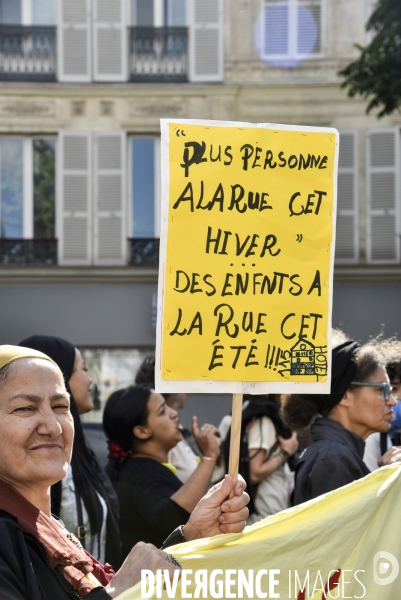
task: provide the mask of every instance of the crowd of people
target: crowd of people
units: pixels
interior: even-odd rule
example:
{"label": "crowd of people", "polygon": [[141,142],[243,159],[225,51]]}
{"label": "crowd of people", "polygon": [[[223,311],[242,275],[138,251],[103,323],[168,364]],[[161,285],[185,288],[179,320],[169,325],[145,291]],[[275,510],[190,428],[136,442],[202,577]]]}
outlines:
{"label": "crowd of people", "polygon": [[334,330],[332,356],[331,393],[324,395],[245,395],[241,425],[239,478],[236,484],[228,474],[231,420],[228,414],[218,427],[207,423],[200,426],[194,416],[190,433],[180,426],[178,411],[184,406],[186,394],[160,394],[155,391],[154,357],[147,357],[129,387],[112,392],[106,403],[102,423],[108,441],[109,459],[104,470],[86,440],[80,416],[93,409],[90,380],[81,352],[65,339],[36,335],[21,341],[19,346],[0,345],[0,597],[38,600],[58,598],[113,598],[139,581],[141,569],[168,569],[172,578],[179,565],[164,549],[173,544],[224,533],[239,532],[247,525],[358,480],[379,467],[401,461],[398,424],[394,416],[401,379],[401,341],[376,339],[361,345]]}

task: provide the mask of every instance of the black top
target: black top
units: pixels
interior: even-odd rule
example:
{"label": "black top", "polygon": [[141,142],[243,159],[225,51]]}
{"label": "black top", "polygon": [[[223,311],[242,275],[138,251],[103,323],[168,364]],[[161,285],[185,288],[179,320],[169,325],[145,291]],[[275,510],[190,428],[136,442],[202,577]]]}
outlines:
{"label": "black top", "polygon": [[343,486],[370,474],[369,470],[363,461],[365,442],[360,436],[346,429],[339,423],[331,419],[322,417],[317,419],[311,428],[311,433],[313,442],[300,457],[295,474],[295,486],[293,496],[293,504],[296,505]]}
{"label": "black top", "polygon": [[[4,510],[0,510],[0,600],[59,600],[80,599],[81,597],[63,577],[60,573],[50,567],[48,563],[45,549],[35,537],[21,529],[15,518]],[[93,590],[86,596],[86,600],[110,600],[110,596],[102,586]]]}
{"label": "black top", "polygon": [[115,487],[120,504],[120,532],[124,557],[128,554],[133,546],[140,541],[154,544],[156,547],[160,547],[169,534],[178,526],[186,523],[190,514],[170,498],[184,484],[167,468],[152,458],[134,457],[126,460],[119,474]]}

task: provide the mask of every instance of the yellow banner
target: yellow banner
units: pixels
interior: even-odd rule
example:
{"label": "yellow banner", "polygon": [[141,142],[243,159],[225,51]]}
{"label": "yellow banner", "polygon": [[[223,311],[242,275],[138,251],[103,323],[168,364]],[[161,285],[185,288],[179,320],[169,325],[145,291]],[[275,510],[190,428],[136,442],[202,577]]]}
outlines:
{"label": "yellow banner", "polygon": [[[401,557],[401,537],[398,524],[398,509],[401,492],[401,466],[391,466],[380,469],[363,479],[297,507],[282,512],[246,529],[243,534],[222,536],[176,546],[169,550],[181,563],[186,572],[182,582],[188,582],[184,591],[179,581],[175,590],[164,590],[159,596],[181,598],[274,598],[304,600],[323,600],[327,598],[364,598],[368,600],[394,600],[400,597],[399,561]],[[144,595],[139,584],[121,596],[121,600],[144,600],[150,590],[149,579],[144,582]],[[155,578],[153,597],[157,596],[157,578]]]}
{"label": "yellow banner", "polygon": [[326,381],[329,363],[333,229],[336,189],[337,132],[331,129],[291,128],[270,125],[260,126],[230,123],[162,121],[162,144],[164,183],[164,225],[161,242],[162,315],[161,336],[162,343],[161,380],[317,383]]}

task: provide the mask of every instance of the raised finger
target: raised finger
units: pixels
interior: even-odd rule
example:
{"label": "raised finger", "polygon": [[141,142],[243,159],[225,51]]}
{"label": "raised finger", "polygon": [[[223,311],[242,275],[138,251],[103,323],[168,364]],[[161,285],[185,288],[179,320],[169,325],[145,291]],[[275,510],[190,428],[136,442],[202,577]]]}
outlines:
{"label": "raised finger", "polygon": [[191,429],[194,436],[195,437],[199,435],[198,421],[196,416],[193,416],[192,421],[192,425]]}

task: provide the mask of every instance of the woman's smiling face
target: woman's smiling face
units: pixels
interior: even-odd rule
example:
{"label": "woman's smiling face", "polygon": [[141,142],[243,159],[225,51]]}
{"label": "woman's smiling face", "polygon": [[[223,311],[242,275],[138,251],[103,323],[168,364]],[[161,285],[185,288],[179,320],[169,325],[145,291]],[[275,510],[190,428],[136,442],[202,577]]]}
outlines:
{"label": "woman's smiling face", "polygon": [[10,370],[5,380],[0,382],[0,478],[19,490],[34,487],[50,486],[63,478],[68,468],[71,458],[74,433],[74,424],[69,408],[69,396],[66,391],[61,371],[49,361],[38,358],[32,359],[19,359],[10,364]]}

